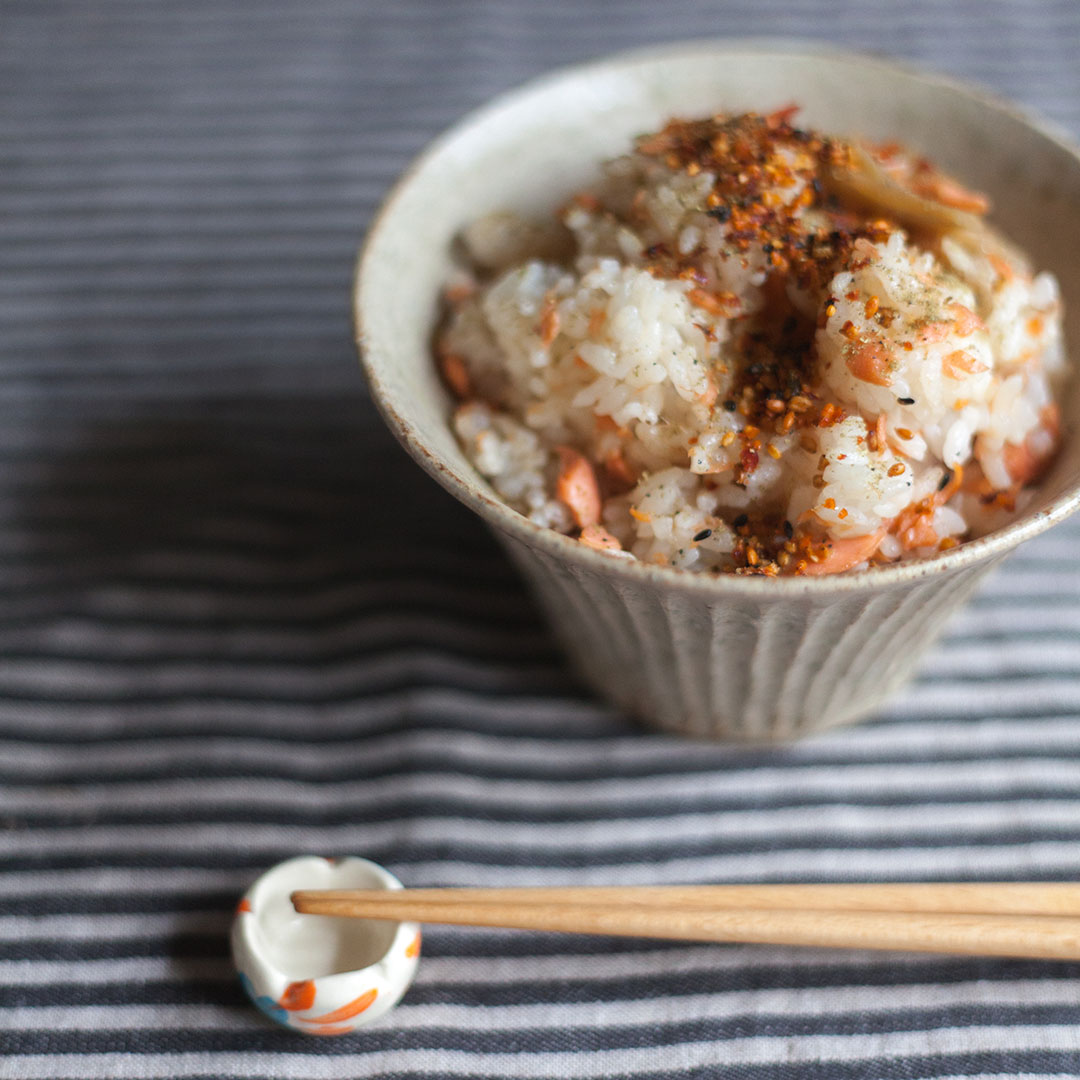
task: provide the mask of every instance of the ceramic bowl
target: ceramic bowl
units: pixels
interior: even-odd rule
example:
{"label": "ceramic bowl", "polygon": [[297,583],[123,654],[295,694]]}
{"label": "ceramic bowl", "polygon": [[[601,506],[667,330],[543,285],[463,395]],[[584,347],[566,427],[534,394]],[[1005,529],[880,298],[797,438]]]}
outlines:
{"label": "ceramic bowl", "polygon": [[508,94],[462,121],[424,152],[392,191],[369,233],[359,264],[354,297],[357,339],[372,395],[392,431],[428,473],[487,521],[525,575],[574,663],[589,682],[615,702],[660,728],[694,735],[747,740],[783,740],[867,715],[908,677],[951,613],[1012,549],[1074,512],[1080,503],[1080,444],[1070,430],[1078,416],[1075,379],[1065,404],[1066,447],[1025,515],[1006,528],[931,559],[848,575],[780,578],[707,577],[607,555],[533,524],[504,505],[465,459],[447,423],[452,404],[438,379],[430,348],[454,237],[465,224],[490,211],[508,209],[537,219],[594,178],[600,161],[626,151],[634,135],[658,128],[669,118],[801,104],[800,123],[826,131],[899,139],[994,200],[993,220],[1059,279],[1066,302],[1068,341],[1080,341],[1080,158],[1068,141],[1005,104],[946,80],[873,58],[799,44],[705,42],[638,52],[555,73]]}
{"label": "ceramic bowl", "polygon": [[264,1015],[284,1026],[309,1035],[330,1036],[347,1034],[380,1018],[397,1004],[415,976],[420,948],[420,926],[414,922],[391,922],[298,914],[291,905],[290,894],[298,889],[401,889],[401,882],[379,865],[357,857],[333,859],[303,855],[275,865],[252,884],[237,906],[231,936],[234,964],[247,994]]}

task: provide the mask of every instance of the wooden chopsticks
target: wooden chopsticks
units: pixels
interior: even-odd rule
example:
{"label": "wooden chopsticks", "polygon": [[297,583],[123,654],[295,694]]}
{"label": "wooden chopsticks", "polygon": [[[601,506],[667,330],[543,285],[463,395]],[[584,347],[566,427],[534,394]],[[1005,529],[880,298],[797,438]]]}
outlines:
{"label": "wooden chopsticks", "polygon": [[466,925],[672,939],[920,951],[977,955],[1080,959],[1080,883],[905,883],[897,884],[758,885],[378,890],[303,890],[292,893],[293,906],[300,913]]}

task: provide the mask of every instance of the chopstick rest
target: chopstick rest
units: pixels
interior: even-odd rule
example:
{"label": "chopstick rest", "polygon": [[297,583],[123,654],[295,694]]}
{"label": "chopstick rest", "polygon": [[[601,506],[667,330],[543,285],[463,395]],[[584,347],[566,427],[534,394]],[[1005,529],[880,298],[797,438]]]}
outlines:
{"label": "chopstick rest", "polygon": [[230,937],[234,962],[245,991],[257,1007],[273,1021],[308,1035],[345,1035],[380,1018],[396,1005],[415,977],[420,947],[420,926],[414,921],[386,921],[308,917],[295,912],[289,896],[298,888],[400,890],[402,884],[385,869],[363,858],[328,859],[316,856],[301,856],[281,862],[256,879],[238,903]]}

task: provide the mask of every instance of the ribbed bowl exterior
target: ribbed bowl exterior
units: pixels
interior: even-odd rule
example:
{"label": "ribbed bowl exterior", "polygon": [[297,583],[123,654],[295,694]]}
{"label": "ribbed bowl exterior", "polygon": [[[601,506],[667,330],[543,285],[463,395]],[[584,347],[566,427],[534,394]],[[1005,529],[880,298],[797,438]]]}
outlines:
{"label": "ribbed bowl exterior", "polygon": [[774,742],[795,738],[865,717],[910,677],[920,657],[939,636],[947,619],[1003,557],[956,568],[954,572],[892,585],[883,589],[827,596],[795,595],[781,599],[771,592],[757,599],[741,594],[720,599],[625,578],[570,563],[513,536],[496,531],[521,570],[578,670],[596,690],[652,726],[689,736],[747,742]]}

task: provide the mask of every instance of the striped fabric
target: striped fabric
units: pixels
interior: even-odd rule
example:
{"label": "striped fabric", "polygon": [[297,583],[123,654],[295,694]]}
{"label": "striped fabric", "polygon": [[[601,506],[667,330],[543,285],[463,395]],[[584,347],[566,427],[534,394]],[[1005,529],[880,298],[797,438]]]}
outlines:
{"label": "striped fabric", "polygon": [[1080,1075],[1080,967],[1065,964],[640,942],[431,927],[417,981],[402,1005],[380,1025],[343,1040],[306,1040],[269,1026],[245,1001],[230,968],[225,937],[235,899],[259,870],[292,853],[362,853],[412,884],[1080,878],[1080,520],[1026,547],[959,618],[914,685],[876,722],[784,750],[738,750],[647,735],[577,685],[509,566],[476,520],[437,489],[393,445],[360,388],[347,321],[347,289],[354,249],[384,188],[433,134],[491,95],[553,65],[636,44],[708,34],[834,35],[988,84],[1080,134],[1080,7],[1070,0],[796,2],[376,0],[5,0],[0,14],[0,776],[0,1078],[670,1078],[1059,1077]]}

